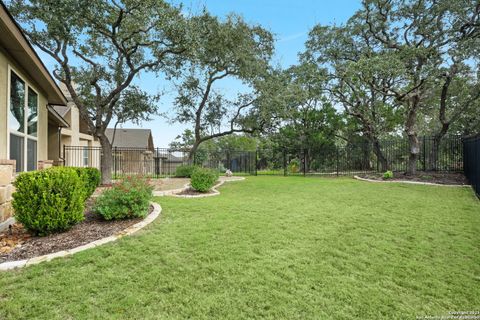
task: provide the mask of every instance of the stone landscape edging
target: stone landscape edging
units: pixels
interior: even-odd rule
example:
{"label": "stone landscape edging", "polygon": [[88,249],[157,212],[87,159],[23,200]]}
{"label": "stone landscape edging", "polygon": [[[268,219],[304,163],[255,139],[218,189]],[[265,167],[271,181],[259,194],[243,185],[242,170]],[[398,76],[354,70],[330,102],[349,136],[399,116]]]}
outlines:
{"label": "stone landscape edging", "polygon": [[164,191],[154,191],[154,196],[168,196],[180,198],[202,198],[216,196],[220,195],[220,193],[216,188],[220,187],[222,185],[226,182],[230,182],[241,181],[245,180],[245,177],[235,177],[235,179],[229,180],[223,180],[218,183],[212,187],[212,193],[195,195],[181,195],[177,194],[190,188],[190,183],[186,184],[183,188],[179,189],[170,190]]}
{"label": "stone landscape edging", "polygon": [[158,203],[150,202],[154,209],[145,219],[111,236],[105,237],[83,245],[70,249],[60,251],[36,257],[28,259],[13,261],[8,261],[0,264],[0,271],[5,271],[32,265],[46,261],[50,261],[55,258],[70,256],[76,253],[92,248],[100,246],[107,243],[115,241],[125,236],[130,235],[142,229],[156,219],[161,214],[162,210],[161,206]]}
{"label": "stone landscape edging", "polygon": [[415,181],[395,180],[379,180],[364,178],[354,175],[354,179],[356,179],[362,181],[370,182],[385,183],[397,183],[410,184],[421,185],[434,186],[455,187],[472,187],[469,185],[460,185],[446,184],[442,184],[426,182]]}

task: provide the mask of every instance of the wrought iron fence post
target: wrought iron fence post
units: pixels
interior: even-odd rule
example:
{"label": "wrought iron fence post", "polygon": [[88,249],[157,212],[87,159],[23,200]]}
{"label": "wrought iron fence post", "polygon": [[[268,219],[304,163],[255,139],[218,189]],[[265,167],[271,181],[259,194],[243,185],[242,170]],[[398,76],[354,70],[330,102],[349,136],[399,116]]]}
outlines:
{"label": "wrought iron fence post", "polygon": [[336,153],[336,175],[338,178],[339,174],[339,153],[338,146],[335,147]]}
{"label": "wrought iron fence post", "polygon": [[114,163],[113,162],[114,168],[114,176],[116,180],[117,178],[117,160],[118,156],[117,152],[117,148],[115,145],[114,149],[114,153],[113,157]]}
{"label": "wrought iron fence post", "polygon": [[424,134],[423,139],[423,171],[426,171],[426,137]]}
{"label": "wrought iron fence post", "polygon": [[283,152],[283,162],[284,176],[287,176],[287,161],[286,150],[284,147]]}
{"label": "wrought iron fence post", "polygon": [[257,172],[258,168],[258,147],[255,151],[255,170],[254,168],[255,176],[259,175],[258,174],[258,170]]}
{"label": "wrought iron fence post", "polygon": [[306,169],[307,163],[306,154],[306,150],[304,147],[303,152],[303,175],[305,178],[306,174]]}

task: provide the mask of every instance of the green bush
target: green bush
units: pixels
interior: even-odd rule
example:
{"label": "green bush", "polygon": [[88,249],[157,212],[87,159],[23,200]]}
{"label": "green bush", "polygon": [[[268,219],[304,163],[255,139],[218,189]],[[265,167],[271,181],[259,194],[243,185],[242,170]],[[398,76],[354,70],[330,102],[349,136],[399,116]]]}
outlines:
{"label": "green bush", "polygon": [[387,180],[389,179],[393,179],[394,175],[392,171],[386,171],[383,175],[383,179]]}
{"label": "green bush", "polygon": [[205,168],[196,168],[191,176],[191,185],[194,190],[201,192],[208,192],[214,185],[218,179],[219,176],[218,171]]}
{"label": "green bush", "polygon": [[47,170],[21,173],[16,179],[14,183],[16,191],[13,195],[13,200],[12,204],[15,212],[15,219],[22,224],[28,230],[38,235],[45,235],[66,230],[84,219],[84,202],[85,188],[82,181],[76,172],[74,168],[55,167]]}
{"label": "green bush", "polygon": [[192,165],[181,165],[177,167],[175,173],[175,177],[184,178],[190,178],[193,172],[197,167],[198,166]]}
{"label": "green bush", "polygon": [[87,199],[93,194],[96,189],[100,184],[101,180],[101,175],[99,170],[95,168],[91,168],[87,167],[83,168],[77,167],[75,169],[77,173],[82,180],[85,186],[85,198]]}
{"label": "green bush", "polygon": [[148,213],[149,208],[152,197],[153,188],[146,179],[138,177],[128,177],[106,190],[99,196],[95,202],[93,209],[94,212],[102,216],[105,220],[135,218],[138,217],[145,217]]}

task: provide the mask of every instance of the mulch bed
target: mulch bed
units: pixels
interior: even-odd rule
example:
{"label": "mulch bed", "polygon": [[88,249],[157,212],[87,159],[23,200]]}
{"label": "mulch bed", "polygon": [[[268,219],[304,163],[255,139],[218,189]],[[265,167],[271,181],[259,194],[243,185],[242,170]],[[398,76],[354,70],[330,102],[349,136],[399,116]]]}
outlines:
{"label": "mulch bed", "polygon": [[191,181],[187,178],[164,178],[162,179],[151,179],[149,183],[153,186],[155,191],[165,191],[178,189],[182,188]]}
{"label": "mulch bed", "polygon": [[175,194],[178,195],[191,195],[189,196],[196,195],[203,195],[214,194],[215,192],[211,190],[210,190],[207,192],[201,192],[197,191],[192,188],[188,188],[178,193]]}
{"label": "mulch bed", "polygon": [[[62,233],[54,234],[42,237],[31,235],[18,223],[14,225],[11,231],[7,230],[0,234],[0,263],[8,261],[22,260],[60,251],[71,249],[115,234],[141,221],[141,218],[122,220],[106,221],[100,216],[90,211],[94,202],[90,200],[87,203],[85,213],[85,220]],[[150,213],[154,210],[151,205],[149,212]]]}
{"label": "mulch bed", "polygon": [[464,175],[460,173],[449,173],[427,172],[419,172],[414,175],[407,175],[403,173],[395,172],[393,179],[383,180],[383,174],[367,174],[359,175],[359,177],[364,178],[377,180],[388,181],[411,181],[433,183],[439,184],[454,185],[468,185],[468,181]]}

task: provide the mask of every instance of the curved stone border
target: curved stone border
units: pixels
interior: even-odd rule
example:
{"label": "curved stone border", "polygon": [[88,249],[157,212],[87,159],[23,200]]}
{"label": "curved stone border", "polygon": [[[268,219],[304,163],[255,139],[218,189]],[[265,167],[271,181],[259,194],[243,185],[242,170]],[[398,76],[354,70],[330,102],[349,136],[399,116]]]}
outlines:
{"label": "curved stone border", "polygon": [[111,236],[96,240],[87,244],[70,249],[56,252],[24,260],[11,261],[0,263],[0,271],[4,271],[36,264],[46,261],[50,261],[55,258],[69,256],[88,249],[100,246],[107,243],[115,241],[125,236],[133,234],[146,226],[155,220],[160,214],[162,210],[161,206],[158,203],[150,202],[154,209],[145,219]]}
{"label": "curved stone border", "polygon": [[190,187],[190,183],[187,183],[181,188],[169,190],[161,191],[153,191],[153,195],[156,196],[170,196],[183,191],[189,188]]}
{"label": "curved stone border", "polygon": [[212,187],[212,193],[196,195],[180,195],[176,193],[178,193],[186,190],[190,188],[190,184],[186,184],[183,188],[179,189],[164,191],[160,191],[154,192],[155,197],[156,196],[168,196],[180,198],[202,198],[216,196],[220,195],[220,193],[216,188],[220,187],[222,185],[226,182],[230,182],[241,181],[245,180],[245,177],[234,177],[234,179],[226,179],[222,180],[218,183]]}
{"label": "curved stone border", "polygon": [[372,179],[362,178],[358,176],[354,175],[354,179],[356,179],[362,181],[370,182],[383,183],[399,183],[408,184],[423,185],[434,186],[455,187],[466,187],[470,188],[472,186],[468,185],[462,185],[442,184],[425,182],[415,181],[396,180],[392,181],[384,181]]}

